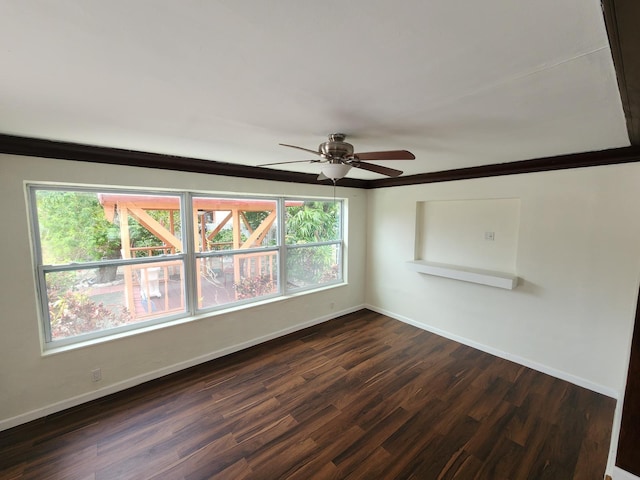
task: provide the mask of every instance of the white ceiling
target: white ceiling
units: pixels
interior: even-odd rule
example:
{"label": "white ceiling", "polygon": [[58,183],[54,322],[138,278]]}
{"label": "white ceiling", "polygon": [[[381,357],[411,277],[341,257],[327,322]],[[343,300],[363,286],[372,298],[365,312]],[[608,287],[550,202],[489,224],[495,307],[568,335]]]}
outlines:
{"label": "white ceiling", "polygon": [[[347,1],[261,0],[135,0],[0,0],[0,133],[186,156],[248,165],[309,158],[305,152],[277,146],[285,142],[314,149],[332,132],[343,132],[358,151],[408,149],[416,155],[416,161],[379,162],[412,174],[627,146],[629,141],[599,0],[539,0],[519,3],[512,0],[353,0]],[[317,173],[318,166],[298,163],[275,168]],[[373,179],[380,175],[352,169],[351,177]]]}

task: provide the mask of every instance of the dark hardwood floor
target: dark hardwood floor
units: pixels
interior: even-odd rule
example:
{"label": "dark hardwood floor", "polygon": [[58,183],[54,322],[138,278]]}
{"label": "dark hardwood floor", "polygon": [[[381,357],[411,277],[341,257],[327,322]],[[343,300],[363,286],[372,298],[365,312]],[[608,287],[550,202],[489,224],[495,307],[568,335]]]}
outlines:
{"label": "dark hardwood floor", "polygon": [[269,479],[546,479],[603,479],[607,458],[615,400],[369,311],[364,310],[101,399],[0,433],[0,479]]}

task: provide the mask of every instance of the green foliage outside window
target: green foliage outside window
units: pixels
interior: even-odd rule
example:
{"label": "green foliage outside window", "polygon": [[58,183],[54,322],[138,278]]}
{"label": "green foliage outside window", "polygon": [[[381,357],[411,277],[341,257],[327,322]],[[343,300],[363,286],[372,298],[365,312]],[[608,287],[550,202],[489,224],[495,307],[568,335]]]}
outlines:
{"label": "green foliage outside window", "polygon": [[[310,244],[338,239],[340,234],[339,230],[340,222],[339,218],[340,202],[305,202],[303,206],[288,207],[286,213],[286,244],[291,245]],[[287,273],[290,285],[301,286],[328,282],[338,278],[337,261],[335,251],[332,245],[314,246],[291,249],[287,257]]]}
{"label": "green foliage outside window", "polygon": [[306,202],[301,206],[288,207],[286,210],[286,244],[297,244],[318,242],[334,240],[338,238],[339,232],[339,203],[329,202]]}
{"label": "green foliage outside window", "polygon": [[119,226],[111,223],[105,217],[103,209],[98,200],[96,194],[80,192],[39,190],[37,196],[38,220],[39,224],[44,264],[63,264],[73,262],[94,261],[106,258],[119,258],[121,246]]}
{"label": "green foliage outside window", "polygon": [[[38,190],[37,195],[37,209],[44,264],[64,264],[72,262],[84,262],[120,258],[122,245],[118,219],[112,223],[107,219],[96,193],[65,191],[56,191]],[[133,218],[128,218],[131,247],[161,247],[163,242]],[[173,214],[174,226],[179,238],[180,218],[179,212],[167,210],[147,210],[149,215],[167,228],[170,222],[169,216]],[[148,256],[148,252],[141,251],[136,253],[137,257]]]}

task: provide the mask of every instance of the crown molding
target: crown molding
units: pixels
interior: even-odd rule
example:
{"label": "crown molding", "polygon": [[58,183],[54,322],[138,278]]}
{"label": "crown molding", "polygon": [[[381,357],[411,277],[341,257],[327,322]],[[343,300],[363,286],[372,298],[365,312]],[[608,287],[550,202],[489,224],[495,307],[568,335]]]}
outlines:
{"label": "crown molding", "polygon": [[[317,175],[229,163],[186,157],[74,143],[0,134],[0,153],[67,160],[161,169],[264,180],[308,184],[323,184],[332,185],[330,181],[321,182],[317,181]],[[341,187],[366,188],[368,181],[359,179],[346,178],[339,181]]]}
{"label": "crown molding", "polygon": [[[316,175],[185,157],[121,149],[0,134],[0,153],[29,156],[160,169],[284,182],[308,184],[319,184]],[[640,161],[640,145],[620,148],[496,164],[372,180],[344,178],[337,181],[341,187],[370,189],[452,181],[566,169],[618,164],[636,162]],[[329,180],[323,184],[331,185]]]}
{"label": "crown molding", "polygon": [[471,179],[567,169],[627,163],[640,161],[640,147],[633,146],[590,152],[571,154],[505,163],[485,165],[472,167],[382,179],[370,181],[366,187],[371,188],[380,188]]}

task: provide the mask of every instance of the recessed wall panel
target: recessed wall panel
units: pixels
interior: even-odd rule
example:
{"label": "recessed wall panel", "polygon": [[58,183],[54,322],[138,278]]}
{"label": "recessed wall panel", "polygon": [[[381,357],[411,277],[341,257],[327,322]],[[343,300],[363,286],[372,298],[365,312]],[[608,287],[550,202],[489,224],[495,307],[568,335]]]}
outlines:
{"label": "recessed wall panel", "polygon": [[477,200],[419,201],[417,206],[416,251],[416,260],[504,272],[515,273],[516,268],[520,207],[520,199],[481,199]]}

